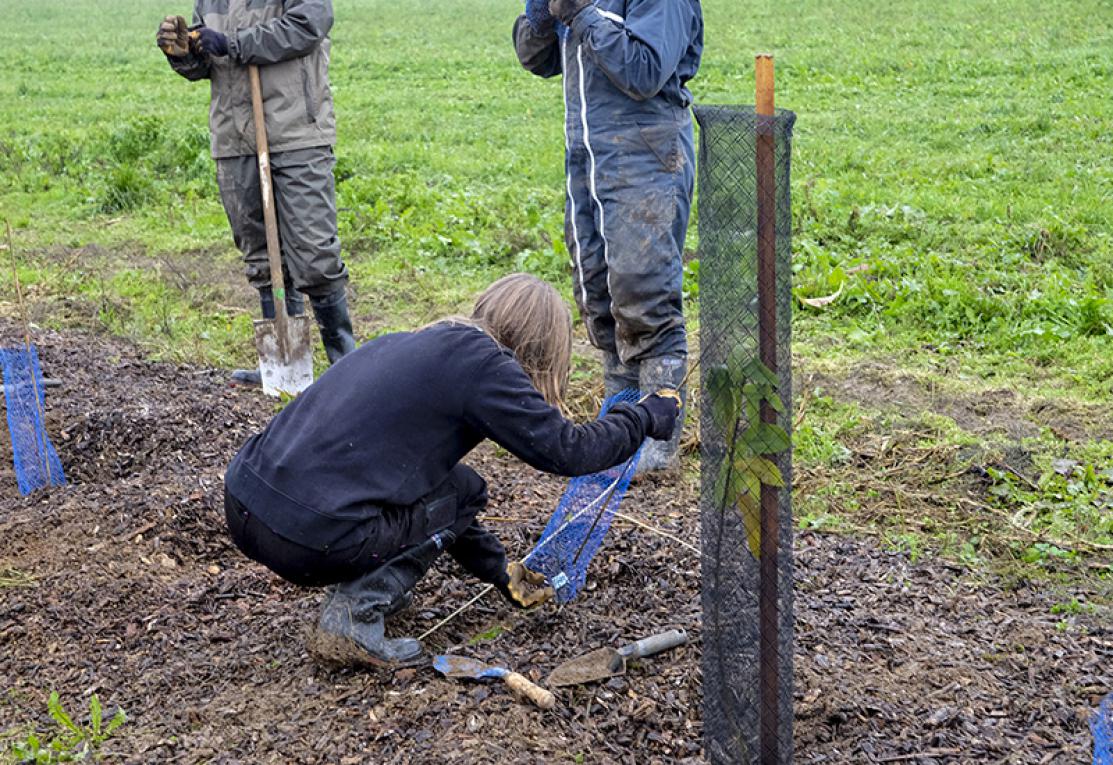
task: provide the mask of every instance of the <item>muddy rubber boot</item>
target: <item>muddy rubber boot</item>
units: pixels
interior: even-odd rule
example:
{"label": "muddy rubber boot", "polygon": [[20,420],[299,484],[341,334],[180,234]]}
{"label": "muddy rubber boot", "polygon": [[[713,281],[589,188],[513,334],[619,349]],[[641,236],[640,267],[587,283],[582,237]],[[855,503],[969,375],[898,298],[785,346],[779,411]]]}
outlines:
{"label": "muddy rubber boot", "polygon": [[603,356],[604,390],[604,401],[612,396],[627,389],[639,389],[639,364],[623,364],[617,354],[604,351]]}
{"label": "muddy rubber boot", "polygon": [[[387,607],[384,613],[384,619],[388,620],[400,613],[410,608],[413,604],[415,598],[414,593],[411,591],[405,593],[390,603]],[[335,592],[337,585],[326,587],[326,603],[330,600]]]}
{"label": "muddy rubber boot", "polygon": [[686,374],[687,362],[686,357],[676,356],[661,356],[643,360],[640,366],[640,389],[648,395],[662,389],[675,389],[681,394],[682,406],[673,435],[667,440],[661,441],[649,439],[644,446],[634,475],[643,475],[650,472],[677,470],[679,463],[678,458],[679,444],[686,408],[686,390],[679,387]]}
{"label": "muddy rubber boot", "polygon": [[315,297],[311,296],[310,300],[330,364],[335,364],[341,358],[357,348],[348,309],[345,288],[342,287],[326,295]]}
{"label": "muddy rubber boot", "polygon": [[414,595],[412,591],[408,591],[396,599],[389,605],[383,617],[389,619],[398,614],[408,609],[413,605],[414,599]]}
{"label": "muddy rubber boot", "polygon": [[[262,387],[261,372],[257,369],[235,369],[230,376],[230,382],[235,385],[246,387]],[[259,290],[262,319],[274,319],[276,315],[273,294],[270,287],[266,287]],[[286,298],[287,313],[292,316],[304,315],[305,309],[303,295],[293,290],[288,290]]]}
{"label": "muddy rubber boot", "polygon": [[442,532],[433,538],[402,552],[376,569],[354,581],[338,585],[331,591],[322,608],[311,650],[319,660],[329,664],[346,665],[364,665],[391,669],[422,664],[426,658],[419,642],[411,638],[386,638],[385,633],[385,618],[405,607],[407,595],[412,599],[412,589],[441,553],[455,539],[450,532]]}

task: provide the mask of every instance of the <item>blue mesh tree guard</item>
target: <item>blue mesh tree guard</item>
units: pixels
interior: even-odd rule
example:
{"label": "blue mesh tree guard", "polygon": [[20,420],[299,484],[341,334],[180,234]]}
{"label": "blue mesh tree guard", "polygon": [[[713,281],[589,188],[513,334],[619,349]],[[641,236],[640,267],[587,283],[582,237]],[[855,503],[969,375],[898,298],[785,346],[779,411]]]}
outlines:
{"label": "blue mesh tree guard", "polygon": [[1091,720],[1091,728],[1094,743],[1093,760],[1093,765],[1113,765],[1113,693],[1103,699]]}
{"label": "blue mesh tree guard", "polygon": [[[532,571],[543,574],[554,589],[556,602],[563,604],[571,601],[584,585],[588,566],[600,547],[635,471],[641,452],[640,448],[629,461],[601,472],[572,479],[534,549],[524,560],[526,567]],[[636,403],[642,396],[636,389],[627,389],[606,400],[600,412],[600,418],[616,403]]]}
{"label": "blue mesh tree guard", "polygon": [[44,384],[36,349],[32,346],[25,348],[0,348],[7,420],[11,438],[14,466],[20,492],[25,496],[36,490],[52,485],[63,486],[65,481],[62,465],[46,431],[43,419],[44,405],[43,392]]}

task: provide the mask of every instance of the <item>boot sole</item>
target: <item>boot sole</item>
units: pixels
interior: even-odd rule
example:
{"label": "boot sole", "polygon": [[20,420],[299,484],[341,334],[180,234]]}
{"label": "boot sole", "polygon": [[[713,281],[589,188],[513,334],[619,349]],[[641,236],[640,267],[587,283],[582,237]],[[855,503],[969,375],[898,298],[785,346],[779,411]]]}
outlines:
{"label": "boot sole", "polygon": [[372,656],[350,639],[316,630],[309,641],[308,650],[310,654],[318,663],[331,667],[363,667],[381,670],[395,670],[422,666],[431,663],[428,655],[423,652],[409,660],[389,662]]}
{"label": "boot sole", "polygon": [[256,382],[232,379],[230,378],[227,382],[228,386],[231,387],[253,389],[258,389],[262,388],[262,384]]}

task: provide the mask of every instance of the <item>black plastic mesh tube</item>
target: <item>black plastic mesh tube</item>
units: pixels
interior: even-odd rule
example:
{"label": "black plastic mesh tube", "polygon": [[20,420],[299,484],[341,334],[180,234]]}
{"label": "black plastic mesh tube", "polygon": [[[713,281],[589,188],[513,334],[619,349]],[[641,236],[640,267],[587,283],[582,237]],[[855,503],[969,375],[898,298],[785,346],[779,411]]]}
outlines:
{"label": "black plastic mesh tube", "polygon": [[699,176],[701,420],[702,476],[701,501],[704,719],[706,754],[711,763],[784,763],[792,761],[793,682],[791,466],[791,243],[790,166],[793,113],[779,110],[773,117],[758,116],[752,107],[701,106],[694,109],[701,128]]}

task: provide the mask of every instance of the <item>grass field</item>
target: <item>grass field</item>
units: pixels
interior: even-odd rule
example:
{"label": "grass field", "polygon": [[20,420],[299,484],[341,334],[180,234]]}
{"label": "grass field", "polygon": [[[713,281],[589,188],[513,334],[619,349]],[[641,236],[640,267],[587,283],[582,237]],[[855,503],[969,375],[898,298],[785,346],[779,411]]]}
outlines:
{"label": "grass field", "polygon": [[[777,55],[779,104],[798,113],[793,177],[796,287],[801,296],[842,295],[825,310],[801,308],[795,330],[806,416],[798,431],[801,483],[817,482],[800,503],[802,523],[851,528],[878,522],[898,545],[935,543],[972,560],[981,554],[989,520],[969,521],[963,506],[945,502],[939,522],[924,522],[938,507],[901,501],[977,464],[988,487],[986,504],[1011,521],[995,525],[998,550],[1036,561],[1077,552],[1063,541],[1113,544],[1108,470],[1113,461],[1113,238],[1113,19],[1104,0],[1044,4],[1023,0],[906,0],[884,7],[849,0],[746,3],[708,0],[706,59],[692,88],[699,103],[751,103],[753,51],[770,49]],[[224,365],[248,361],[252,296],[241,278],[207,157],[206,88],[175,77],[152,42],[160,16],[189,8],[138,0],[7,0],[0,65],[0,216],[11,219],[36,321],[53,326],[91,326],[129,337],[160,358]],[[340,125],[338,181],[342,237],[353,276],[359,332],[364,336],[418,323],[463,306],[482,285],[511,269],[528,269],[567,286],[567,257],[560,239],[562,146],[560,85],[530,77],[516,63],[508,33],[518,4],[336,0],[333,78]],[[872,484],[854,458],[869,441],[887,438],[893,466]],[[8,276],[0,284],[5,311],[14,311]],[[1056,474],[1053,461],[1066,456],[1079,464]],[[1031,425],[1010,431],[1009,417]]]}

